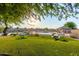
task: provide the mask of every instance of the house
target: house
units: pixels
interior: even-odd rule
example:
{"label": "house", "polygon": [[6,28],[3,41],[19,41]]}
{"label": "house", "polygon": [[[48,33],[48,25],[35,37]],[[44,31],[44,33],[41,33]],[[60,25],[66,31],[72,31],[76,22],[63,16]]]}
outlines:
{"label": "house", "polygon": [[46,29],[48,30],[38,28],[34,29],[33,28],[26,30],[30,33],[28,34],[33,34],[46,35],[50,35],[54,32],[56,31],[53,29]]}
{"label": "house", "polygon": [[68,37],[72,36],[71,35],[71,29],[66,27],[61,27],[57,29],[60,34],[61,32],[61,35]]}
{"label": "house", "polygon": [[61,27],[57,29],[59,33],[60,32],[61,34],[61,32],[66,33],[71,33],[71,29],[66,27]]}

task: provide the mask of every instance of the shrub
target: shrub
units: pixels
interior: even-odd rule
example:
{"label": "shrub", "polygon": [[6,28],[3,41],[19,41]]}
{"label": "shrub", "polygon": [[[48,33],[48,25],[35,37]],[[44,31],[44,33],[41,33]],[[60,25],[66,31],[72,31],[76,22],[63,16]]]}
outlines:
{"label": "shrub", "polygon": [[56,40],[59,40],[59,37],[57,36],[52,37]]}
{"label": "shrub", "polygon": [[26,37],[24,36],[16,36],[15,38],[18,40],[26,39]]}
{"label": "shrub", "polygon": [[32,34],[32,36],[39,36],[39,34]]}
{"label": "shrub", "polygon": [[69,37],[65,37],[63,36],[58,39],[61,41],[68,42],[69,41],[73,41],[74,39]]}
{"label": "shrub", "polygon": [[18,34],[11,34],[11,36],[16,36]]}
{"label": "shrub", "polygon": [[61,41],[68,42],[68,39],[66,37],[62,36],[62,38],[61,36],[59,40]]}

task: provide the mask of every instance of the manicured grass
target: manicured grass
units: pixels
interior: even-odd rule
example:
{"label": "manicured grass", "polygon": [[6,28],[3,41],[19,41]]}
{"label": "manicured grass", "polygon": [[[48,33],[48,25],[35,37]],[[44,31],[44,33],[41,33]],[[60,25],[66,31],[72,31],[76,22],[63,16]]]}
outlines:
{"label": "manicured grass", "polygon": [[4,36],[0,37],[0,54],[8,54],[14,56],[18,55],[19,56],[74,56],[78,55],[79,57],[79,41],[77,40],[72,40],[67,42],[61,41],[56,41],[49,36],[27,36],[23,39],[16,39],[19,38],[18,36],[14,37],[10,36],[2,37]]}

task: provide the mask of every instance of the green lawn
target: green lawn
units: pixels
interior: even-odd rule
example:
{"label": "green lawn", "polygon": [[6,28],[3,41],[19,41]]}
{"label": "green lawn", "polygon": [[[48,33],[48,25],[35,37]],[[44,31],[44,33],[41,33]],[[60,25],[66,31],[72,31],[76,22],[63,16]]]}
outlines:
{"label": "green lawn", "polygon": [[3,54],[8,54],[13,56],[17,55],[21,56],[19,55],[24,56],[74,56],[78,55],[79,57],[79,41],[77,40],[72,40],[67,42],[61,41],[56,41],[49,36],[26,36],[25,39],[21,39],[18,37],[14,37],[8,36],[6,37],[0,37],[0,52],[1,54],[5,53]]}

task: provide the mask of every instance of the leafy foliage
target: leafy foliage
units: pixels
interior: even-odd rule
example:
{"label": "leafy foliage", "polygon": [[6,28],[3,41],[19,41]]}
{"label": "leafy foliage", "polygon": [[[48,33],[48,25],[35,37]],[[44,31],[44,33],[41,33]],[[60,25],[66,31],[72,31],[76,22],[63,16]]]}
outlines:
{"label": "leafy foliage", "polygon": [[16,40],[28,39],[24,36],[16,36],[16,38],[15,36]]}
{"label": "leafy foliage", "polygon": [[[24,18],[25,19],[26,17],[27,20],[31,18],[31,17],[39,19],[44,18],[46,17],[44,16],[49,16],[50,14],[51,18],[53,16],[58,16],[58,19],[61,20],[61,18],[65,18],[69,17],[73,14],[75,13],[73,12],[79,13],[77,12],[78,6],[78,4],[64,3],[65,4],[51,3],[37,3],[39,4],[35,3],[26,3],[28,4],[21,3],[23,4],[19,3],[20,4],[14,3],[3,3],[5,4],[1,3],[0,4],[0,19],[2,22],[6,22],[2,20],[6,20],[7,24],[11,23],[12,24],[13,23],[18,24],[18,22],[22,22]],[[75,11],[73,10],[75,7]]]}
{"label": "leafy foliage", "polygon": [[67,42],[70,41],[76,41],[72,38],[68,37],[65,37],[63,36],[58,39],[61,41]]}
{"label": "leafy foliage", "polygon": [[71,29],[76,29],[76,24],[73,22],[68,22],[63,26]]}

